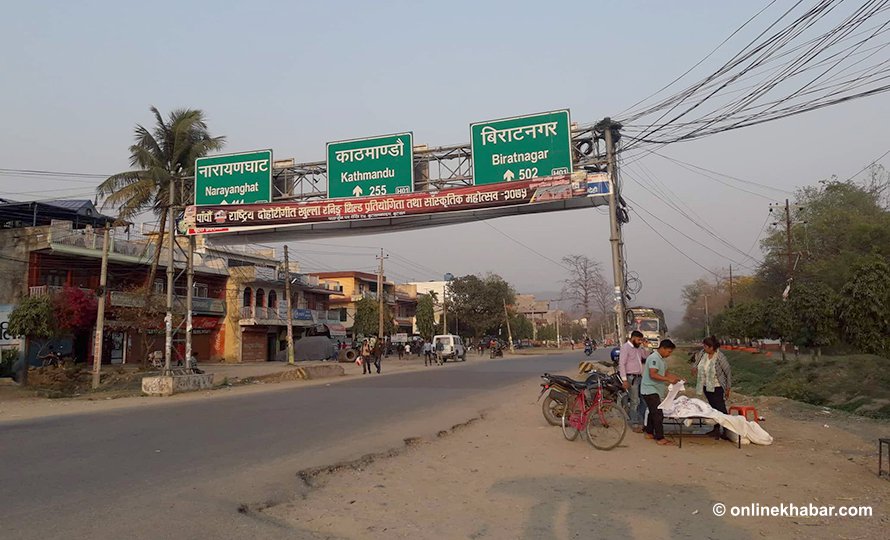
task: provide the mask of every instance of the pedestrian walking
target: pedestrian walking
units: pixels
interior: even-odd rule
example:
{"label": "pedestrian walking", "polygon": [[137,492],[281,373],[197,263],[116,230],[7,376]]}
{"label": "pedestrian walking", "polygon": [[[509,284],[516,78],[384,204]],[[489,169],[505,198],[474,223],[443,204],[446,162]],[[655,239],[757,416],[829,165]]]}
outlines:
{"label": "pedestrian walking", "polygon": [[642,432],[642,426],[646,408],[646,404],[641,397],[640,388],[643,372],[643,365],[645,361],[644,350],[641,345],[644,339],[642,332],[634,330],[631,334],[629,340],[622,345],[619,354],[618,370],[625,389],[629,392],[630,403],[629,418],[633,432]]}
{"label": "pedestrian walking", "polygon": [[367,339],[363,340],[360,351],[360,355],[362,362],[363,374],[371,374],[371,348],[370,344]]}
{"label": "pedestrian walking", "polygon": [[[403,360],[405,350],[404,347],[403,348],[401,344],[396,344],[397,348],[397,355],[398,353],[399,360]],[[407,347],[407,346],[408,345],[404,346]]]}
{"label": "pedestrian walking", "polygon": [[671,445],[674,443],[664,438],[663,413],[659,406],[666,396],[668,383],[674,384],[680,380],[677,376],[667,372],[665,360],[672,354],[676,347],[672,341],[667,339],[661,341],[657,350],[648,356],[641,384],[642,396],[648,407],[648,417],[645,430],[645,438],[654,439],[658,445]]}
{"label": "pedestrian walking", "polygon": [[385,351],[383,343],[378,339],[377,345],[374,349],[373,353],[374,359],[374,365],[376,369],[376,373],[379,374],[381,373],[381,365],[382,357]]}
{"label": "pedestrian walking", "polygon": [[423,345],[424,363],[425,366],[430,366],[433,364],[432,357],[432,347],[431,342],[425,341]]}

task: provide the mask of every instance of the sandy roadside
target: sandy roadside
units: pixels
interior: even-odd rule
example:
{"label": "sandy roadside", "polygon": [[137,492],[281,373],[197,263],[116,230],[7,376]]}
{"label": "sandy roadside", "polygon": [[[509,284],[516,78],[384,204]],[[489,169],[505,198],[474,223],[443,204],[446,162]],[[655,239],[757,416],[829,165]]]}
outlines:
{"label": "sandy roadside", "polygon": [[[728,442],[687,438],[683,448],[661,448],[629,431],[621,447],[609,452],[596,451],[585,440],[564,441],[560,429],[548,426],[541,415],[534,383],[521,385],[481,419],[431,441],[414,441],[395,452],[307,476],[307,485],[292,501],[256,511],[294,530],[294,538],[692,538],[885,538],[890,516],[890,482],[876,477],[876,437],[888,434],[890,423],[866,420],[779,399],[754,400],[776,442],[770,447],[744,446],[740,451]],[[730,506],[790,503],[799,505],[872,506],[872,518],[740,517],[715,517],[712,508],[718,501]]]}

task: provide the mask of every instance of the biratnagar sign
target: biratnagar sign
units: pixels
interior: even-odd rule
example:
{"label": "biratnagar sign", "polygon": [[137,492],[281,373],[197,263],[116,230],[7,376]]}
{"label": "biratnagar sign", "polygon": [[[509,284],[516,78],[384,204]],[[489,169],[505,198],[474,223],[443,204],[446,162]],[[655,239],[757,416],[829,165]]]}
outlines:
{"label": "biratnagar sign", "polygon": [[548,176],[567,175],[572,173],[572,155],[570,115],[568,109],[471,124],[471,148],[474,184],[481,185],[523,180]]}
{"label": "biratnagar sign", "polygon": [[267,203],[272,201],[271,181],[272,177],[272,150],[259,150],[243,153],[220,155],[198,158],[195,162],[195,205],[206,205]]}
{"label": "biratnagar sign", "polygon": [[327,143],[328,198],[345,198],[405,194],[413,192],[414,169],[413,164],[413,137],[411,132]]}

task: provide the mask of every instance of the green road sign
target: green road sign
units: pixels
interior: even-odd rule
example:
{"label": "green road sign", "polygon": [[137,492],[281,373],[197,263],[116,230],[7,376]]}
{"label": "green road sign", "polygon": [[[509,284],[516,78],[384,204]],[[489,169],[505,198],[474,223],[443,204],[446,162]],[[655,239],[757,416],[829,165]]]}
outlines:
{"label": "green road sign", "polygon": [[409,132],[397,134],[327,143],[328,198],[337,198],[371,196],[409,193],[413,191],[414,170],[413,165],[413,135]]}
{"label": "green road sign", "polygon": [[195,159],[195,205],[245,204],[271,202],[272,150],[261,150],[249,152],[206,157]]}
{"label": "green road sign", "polygon": [[482,122],[471,124],[471,150],[473,162],[474,185],[482,185],[515,180],[526,180],[537,177],[570,174],[572,170],[572,153],[569,110],[560,110],[544,113]]}

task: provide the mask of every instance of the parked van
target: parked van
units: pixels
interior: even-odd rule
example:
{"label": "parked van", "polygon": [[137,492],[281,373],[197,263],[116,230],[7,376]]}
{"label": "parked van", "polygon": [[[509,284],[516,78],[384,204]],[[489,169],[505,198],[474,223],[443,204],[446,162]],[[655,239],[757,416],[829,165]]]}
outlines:
{"label": "parked van", "polygon": [[436,356],[437,361],[441,363],[449,359],[466,361],[466,348],[460,336],[454,335],[438,335],[433,337],[432,345],[433,351]]}

